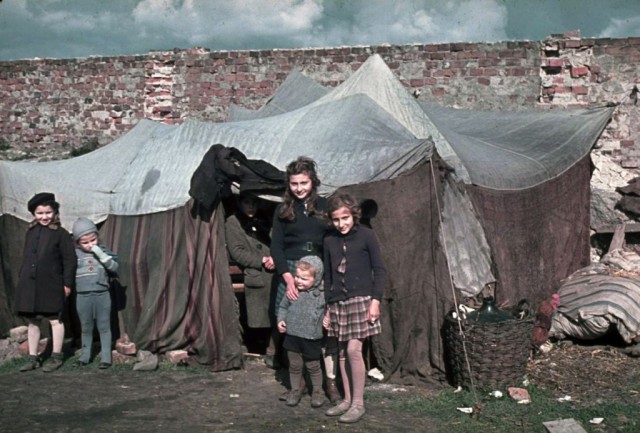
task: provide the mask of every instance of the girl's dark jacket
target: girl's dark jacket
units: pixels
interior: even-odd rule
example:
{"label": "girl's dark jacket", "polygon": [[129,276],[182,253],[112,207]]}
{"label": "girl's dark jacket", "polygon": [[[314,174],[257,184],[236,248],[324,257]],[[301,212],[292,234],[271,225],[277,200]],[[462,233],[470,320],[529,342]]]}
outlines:
{"label": "girl's dark jacket", "polygon": [[72,287],[74,283],[77,261],[73,241],[68,231],[53,223],[46,227],[36,223],[26,232],[23,263],[19,275],[19,279],[15,295],[14,311],[24,313],[59,313],[63,310],[65,301],[64,286]]}

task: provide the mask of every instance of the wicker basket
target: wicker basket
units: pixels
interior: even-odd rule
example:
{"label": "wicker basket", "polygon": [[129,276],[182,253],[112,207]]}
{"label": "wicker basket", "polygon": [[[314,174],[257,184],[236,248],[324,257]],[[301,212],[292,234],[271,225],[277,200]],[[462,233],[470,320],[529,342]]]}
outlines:
{"label": "wicker basket", "polygon": [[[530,351],[534,319],[517,320],[494,323],[474,323],[463,321],[464,336],[460,334],[457,320],[448,315],[444,329],[445,348],[454,386],[461,386],[468,389],[473,385],[477,388],[489,387],[494,389],[520,385],[526,370],[526,366]],[[471,377],[465,358],[465,347],[471,371]]]}

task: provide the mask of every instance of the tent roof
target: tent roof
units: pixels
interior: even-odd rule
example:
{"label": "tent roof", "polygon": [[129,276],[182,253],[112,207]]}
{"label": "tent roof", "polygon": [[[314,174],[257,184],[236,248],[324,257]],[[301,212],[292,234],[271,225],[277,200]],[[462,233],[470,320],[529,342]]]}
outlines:
{"label": "tent roof", "polygon": [[505,190],[531,188],[561,174],[589,153],[611,116],[613,108],[558,110],[542,110],[519,112],[490,112],[454,109],[427,103],[420,103],[424,110],[447,140],[465,166],[471,183],[492,189]]}
{"label": "tent roof", "polygon": [[[323,182],[320,192],[326,195],[341,186],[395,177],[419,164],[429,157],[433,148],[420,120],[426,117],[379,57],[375,55],[339,87],[327,92],[310,92],[315,96],[325,94],[312,103],[282,114],[236,122],[212,123],[189,121],[175,127],[142,120],[133,130],[106,146],[88,154],[67,160],[44,162],[18,162],[0,161],[0,177],[1,211],[30,221],[26,203],[33,194],[40,191],[53,191],[61,205],[63,224],[69,227],[77,217],[84,216],[98,222],[110,215],[138,215],[158,212],[182,206],[189,200],[190,178],[208,149],[218,143],[239,149],[250,159],[261,159],[277,167],[283,167],[301,154],[316,159]],[[279,93],[287,95],[286,88]]]}
{"label": "tent roof", "polygon": [[612,109],[538,111],[519,113],[501,113],[451,109],[418,102],[403,86],[378,55],[374,55],[337,88],[326,89],[298,72],[291,74],[266,105],[256,112],[232,106],[230,121],[225,123],[188,122],[173,126],[143,120],[129,132],[112,143],[89,154],[67,160],[35,163],[0,161],[0,213],[9,213],[25,220],[31,220],[25,204],[34,193],[47,190],[54,192],[61,203],[63,223],[67,226],[81,215],[99,222],[110,214],[137,215],[158,212],[182,206],[189,200],[189,180],[207,150],[215,143],[237,148],[251,159],[260,159],[281,168],[301,154],[317,160],[322,181],[321,194],[328,194],[340,186],[391,178],[419,164],[432,153],[432,141],[440,156],[450,165],[460,180],[495,189],[521,189],[537,185],[564,172],[590,150],[611,115]]}

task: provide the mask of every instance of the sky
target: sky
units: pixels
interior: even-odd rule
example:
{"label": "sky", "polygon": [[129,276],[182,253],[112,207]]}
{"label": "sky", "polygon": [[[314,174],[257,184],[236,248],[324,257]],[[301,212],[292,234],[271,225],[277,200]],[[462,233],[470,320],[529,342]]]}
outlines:
{"label": "sky", "polygon": [[40,58],[73,58],[95,56],[115,56],[200,47],[212,50],[253,50],[390,44],[395,45],[458,42],[491,42],[511,40],[541,40],[550,35],[579,29],[583,38],[613,38],[640,37],[640,0],[0,0],[0,61]]}

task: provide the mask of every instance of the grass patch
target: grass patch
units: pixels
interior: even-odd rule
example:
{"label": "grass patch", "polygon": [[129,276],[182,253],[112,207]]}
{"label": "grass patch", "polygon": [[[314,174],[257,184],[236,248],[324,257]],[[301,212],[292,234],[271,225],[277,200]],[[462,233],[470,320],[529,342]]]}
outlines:
{"label": "grass patch", "polygon": [[[546,431],[542,422],[571,418],[579,422],[585,429],[596,428],[600,431],[635,432],[640,431],[640,416],[637,404],[620,401],[595,403],[598,391],[594,389],[594,401],[589,404],[570,402],[558,402],[547,390],[531,387],[527,389],[533,401],[529,404],[520,404],[508,397],[496,398],[489,396],[489,390],[477,391],[477,402],[472,392],[464,392],[455,393],[451,390],[443,390],[436,396],[431,398],[421,397],[411,397],[396,399],[392,403],[398,411],[404,411],[416,416],[431,419],[440,429],[464,433],[491,432],[500,433],[523,432],[539,432]],[[474,407],[477,403],[481,409],[472,415],[457,411],[458,407]],[[590,424],[590,420],[598,417],[604,418],[604,423],[597,427]]]}

